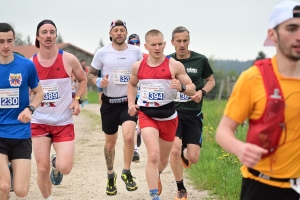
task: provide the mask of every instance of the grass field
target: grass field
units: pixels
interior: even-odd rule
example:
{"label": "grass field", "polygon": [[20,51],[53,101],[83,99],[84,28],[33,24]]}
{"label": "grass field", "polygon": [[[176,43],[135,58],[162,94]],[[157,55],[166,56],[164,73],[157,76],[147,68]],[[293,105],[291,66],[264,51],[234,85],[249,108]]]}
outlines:
{"label": "grass field", "polygon": [[[200,158],[197,164],[192,166],[187,172],[190,179],[195,187],[199,189],[205,189],[210,191],[212,196],[217,196],[217,199],[235,200],[239,199],[241,184],[241,176],[240,169],[241,165],[237,157],[222,150],[215,140],[216,129],[221,118],[225,107],[226,101],[205,101],[203,105],[204,121],[203,139],[203,143]],[[237,133],[237,137],[244,141],[247,128],[239,126]]]}
{"label": "grass field", "polygon": [[[197,164],[192,166],[189,170],[185,171],[195,187],[200,190],[209,190],[211,195],[218,199],[235,200],[239,199],[241,184],[241,174],[239,169],[241,165],[236,156],[224,152],[215,141],[215,135],[216,129],[221,118],[225,107],[226,101],[208,101],[206,100],[203,105],[204,120],[203,139],[203,143],[200,158]],[[91,90],[88,94],[88,99],[89,103],[98,103],[98,93]],[[244,141],[248,126],[243,127],[239,126],[237,134],[237,137]]]}

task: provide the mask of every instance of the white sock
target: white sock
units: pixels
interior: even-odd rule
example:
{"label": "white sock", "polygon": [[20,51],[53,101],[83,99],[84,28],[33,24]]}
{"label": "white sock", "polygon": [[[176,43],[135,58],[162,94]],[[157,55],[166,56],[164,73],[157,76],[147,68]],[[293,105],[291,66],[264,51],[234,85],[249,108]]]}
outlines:
{"label": "white sock", "polygon": [[52,200],[52,195],[51,195],[47,198],[44,199],[46,200]]}
{"label": "white sock", "polygon": [[137,153],[138,149],[137,145],[134,145],[134,151],[136,151]]}

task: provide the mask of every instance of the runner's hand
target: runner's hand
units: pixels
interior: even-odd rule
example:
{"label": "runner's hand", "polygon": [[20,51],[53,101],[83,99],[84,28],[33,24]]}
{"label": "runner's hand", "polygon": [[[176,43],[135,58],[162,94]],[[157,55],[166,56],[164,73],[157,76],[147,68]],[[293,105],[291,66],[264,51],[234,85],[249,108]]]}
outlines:
{"label": "runner's hand", "polygon": [[78,116],[80,113],[80,108],[79,101],[77,100],[73,100],[73,101],[70,107],[68,108],[72,109],[72,115]]}
{"label": "runner's hand", "polygon": [[170,86],[171,89],[175,89],[179,91],[183,90],[182,89],[180,81],[178,80],[173,76],[172,77],[172,78]]}
{"label": "runner's hand", "polygon": [[129,106],[128,111],[129,115],[133,117],[134,116],[138,113],[139,108],[138,105],[131,105],[133,106]]}
{"label": "runner's hand", "polygon": [[237,154],[238,157],[242,164],[250,168],[254,167],[259,161],[261,159],[262,155],[268,153],[268,150],[262,148],[254,144],[248,143],[242,143],[242,144]]}
{"label": "runner's hand", "polygon": [[202,94],[202,90],[200,90],[196,92],[195,95],[194,95],[190,97],[194,102],[199,103],[202,99],[203,95]]}
{"label": "runner's hand", "polygon": [[102,80],[100,84],[102,88],[108,87],[107,86],[109,81],[108,78],[109,75],[107,74]]}
{"label": "runner's hand", "polygon": [[23,123],[29,123],[31,121],[32,113],[28,108],[25,108],[18,116],[18,120],[22,122]]}

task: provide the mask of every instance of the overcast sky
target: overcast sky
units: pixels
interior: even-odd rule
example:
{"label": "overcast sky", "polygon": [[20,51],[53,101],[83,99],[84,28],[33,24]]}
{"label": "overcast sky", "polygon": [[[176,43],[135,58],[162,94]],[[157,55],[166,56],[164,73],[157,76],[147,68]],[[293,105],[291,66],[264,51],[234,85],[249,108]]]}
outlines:
{"label": "overcast sky", "polygon": [[269,58],[275,53],[274,47],[263,47],[263,43],[266,37],[269,17],[271,9],[282,0],[146,0],[54,0],[50,1],[38,0],[0,0],[0,21],[13,24],[16,30],[22,33],[24,38],[28,35],[34,40],[35,39],[36,27],[39,22],[45,19],[49,19],[53,20],[57,27],[58,31],[63,37],[64,42],[69,42],[89,52],[94,53],[102,37],[104,44],[109,44],[109,27],[112,20],[117,19],[122,19],[127,23],[128,29],[128,34],[136,33],[140,35],[142,42],[144,42],[144,36],[147,31],[151,29],[157,29],[163,32],[166,43],[165,54],[173,53],[174,49],[170,41],[172,30],[176,27],[181,25],[189,29],[191,38],[190,50],[196,51],[209,57],[213,57],[217,59],[234,59],[243,60],[254,59],[257,55],[259,51],[265,52]]}

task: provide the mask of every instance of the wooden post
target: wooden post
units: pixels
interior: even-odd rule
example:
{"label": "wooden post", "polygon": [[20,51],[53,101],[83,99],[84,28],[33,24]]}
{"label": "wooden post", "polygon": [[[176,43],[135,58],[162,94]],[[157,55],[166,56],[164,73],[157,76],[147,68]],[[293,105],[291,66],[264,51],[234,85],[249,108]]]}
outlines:
{"label": "wooden post", "polygon": [[219,102],[221,100],[224,86],[224,79],[222,79],[219,93],[218,98]]}

